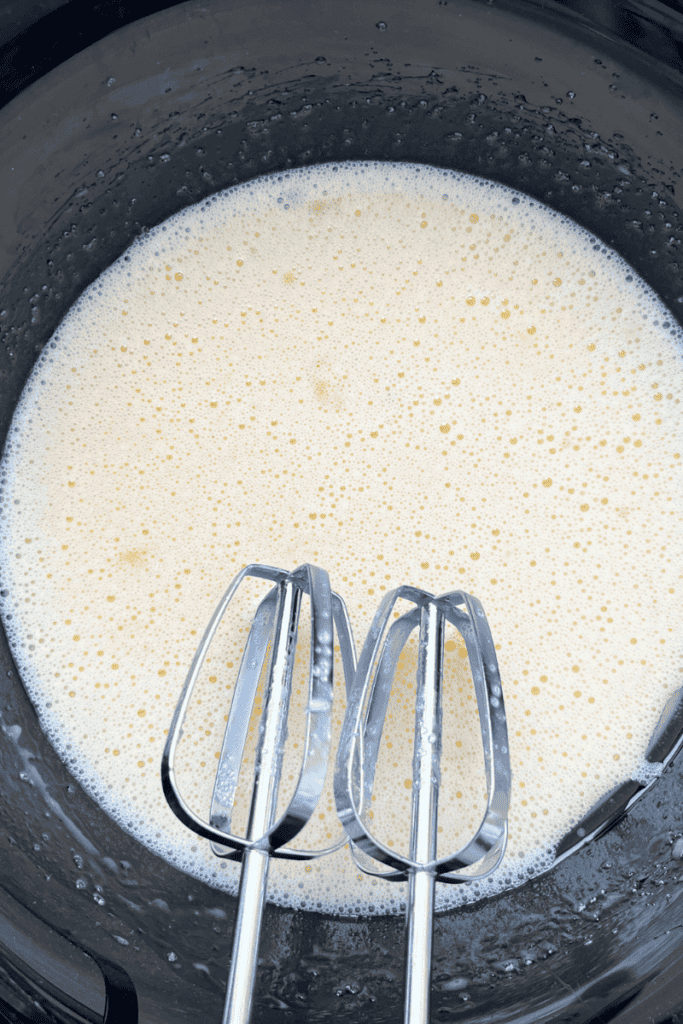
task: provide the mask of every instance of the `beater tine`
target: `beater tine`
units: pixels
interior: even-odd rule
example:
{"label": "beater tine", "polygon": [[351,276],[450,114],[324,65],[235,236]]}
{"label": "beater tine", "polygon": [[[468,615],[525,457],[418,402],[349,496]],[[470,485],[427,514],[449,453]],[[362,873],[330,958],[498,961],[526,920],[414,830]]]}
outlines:
{"label": "beater tine", "polygon": [[[461,590],[438,596],[405,585],[386,595],[378,608],[362,650],[349,700],[337,756],[335,776],[335,797],[338,813],[349,838],[354,859],[363,872],[394,881],[408,880],[406,963],[405,1024],[428,1024],[429,1014],[435,881],[461,884],[483,879],[498,867],[505,852],[511,779],[505,710],[494,644],[481,603]],[[460,849],[438,859],[437,850],[441,747],[444,631],[447,621],[457,628],[465,640],[478,706],[486,775],[487,806],[474,837]],[[372,832],[365,811],[370,806],[381,739],[398,660],[412,632],[419,627],[410,839],[407,856],[381,842]],[[416,606],[388,625],[398,599],[410,601]],[[388,865],[389,871],[378,869],[373,862]]]}
{"label": "beater tine", "polygon": [[[248,733],[252,707],[267,654],[268,644],[274,629],[278,606],[278,590],[275,586],[259,604],[251,626],[243,654],[234,690],[213,790],[210,817],[210,824],[224,832],[230,832],[233,806]],[[225,856],[225,847],[212,843],[212,850],[216,855]]]}
{"label": "beater tine", "polygon": [[[242,861],[232,955],[222,1024],[249,1024],[270,857],[306,860],[327,854],[347,841],[345,834],[334,846],[319,850],[296,850],[286,846],[311,818],[324,785],[330,751],[333,698],[333,654],[335,626],[341,652],[348,693],[357,663],[350,624],[342,598],[332,593],[326,571],[308,564],[290,572],[253,563],[235,577],[212,617],[196,653],[173,718],[162,759],[162,787],[170,808],[185,825],[210,841],[214,854]],[[259,603],[249,631],[236,680],[214,786],[209,822],[202,820],[185,802],[175,781],[175,755],[192,694],[215,633],[239,585],[248,576],[263,578],[276,584]],[[287,726],[302,596],[309,595],[311,626],[309,688],[302,762],[294,791],[283,813],[276,819],[278,797],[287,733]],[[232,834],[232,815],[252,711],[264,670],[266,678],[246,836]]]}

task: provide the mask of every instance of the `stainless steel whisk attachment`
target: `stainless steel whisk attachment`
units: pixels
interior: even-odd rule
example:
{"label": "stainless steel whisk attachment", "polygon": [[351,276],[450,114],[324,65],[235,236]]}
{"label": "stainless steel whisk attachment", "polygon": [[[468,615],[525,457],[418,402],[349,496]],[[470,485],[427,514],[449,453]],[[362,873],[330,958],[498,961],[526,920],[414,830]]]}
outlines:
{"label": "stainless steel whisk attachment", "polygon": [[[330,752],[335,627],[348,691],[355,672],[356,660],[349,619],[342,599],[331,591],[327,572],[308,563],[290,572],[254,563],[237,574],[214,612],[196,652],[174,714],[162,758],[161,776],[164,794],[173,812],[187,827],[210,841],[215,854],[242,862],[237,913],[223,1024],[249,1024],[270,857],[306,861],[334,851],[347,842],[345,834],[336,844],[321,850],[297,850],[285,846],[300,832],[312,816],[324,786]],[[258,606],[248,634],[234,689],[214,786],[209,821],[202,820],[181,797],[175,778],[175,754],[192,694],[213,638],[237,589],[246,577],[257,577],[275,583]],[[286,809],[276,818],[302,598],[307,594],[310,600],[310,659],[304,749],[298,779]],[[262,677],[265,682],[246,837],[231,834],[232,813],[254,704]]]}
{"label": "stainless steel whisk attachment", "polygon": [[[361,653],[339,745],[335,775],[335,796],[337,811],[348,836],[357,866],[365,873],[393,881],[408,881],[405,1024],[427,1024],[429,1018],[435,881],[462,884],[484,879],[498,867],[505,853],[511,778],[506,719],[495,648],[484,611],[478,599],[459,591],[437,596],[409,586],[402,586],[387,594],[380,604]],[[437,839],[442,738],[442,698],[444,631],[446,622],[454,626],[465,640],[479,713],[487,791],[486,809],[476,833],[460,850],[437,859]],[[380,744],[398,660],[412,632],[419,627],[419,640],[415,704],[411,825],[408,855],[404,855],[378,840],[370,829],[370,810]],[[388,625],[397,600],[410,601],[416,606]],[[387,865],[389,870],[378,869],[375,862]]]}

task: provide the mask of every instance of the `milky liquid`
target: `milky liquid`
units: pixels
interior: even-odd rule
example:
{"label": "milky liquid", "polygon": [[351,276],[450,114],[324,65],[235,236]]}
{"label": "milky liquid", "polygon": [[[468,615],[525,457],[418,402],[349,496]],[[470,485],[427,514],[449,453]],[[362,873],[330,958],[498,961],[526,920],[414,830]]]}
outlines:
{"label": "milky liquid", "polygon": [[[255,560],[289,569],[308,560],[324,567],[347,602],[359,648],[383,593],[406,582],[439,592],[462,587],[482,600],[496,642],[508,714],[513,780],[509,847],[504,866],[485,892],[519,881],[551,863],[554,844],[601,795],[642,768],[643,753],[681,665],[682,368],[681,339],[658,300],[620,259],[566,219],[512,191],[469,177],[414,165],[350,163],[266,177],[188,209],[145,236],[85,292],[45,349],[17,409],[3,466],[6,480],[2,525],[4,620],[23,680],[53,746],[90,793],[123,828],[160,855],[210,884],[234,891],[238,872],[174,819],[160,791],[159,768],[164,739],[193,651],[222,592],[240,567]],[[183,793],[197,810],[207,815],[216,760],[246,629],[263,587],[253,582],[241,595],[210,654],[179,753],[178,774]],[[465,841],[478,822],[485,798],[475,705],[461,639],[448,638],[440,853]],[[269,898],[286,905],[371,913],[398,909],[405,887],[362,877],[345,850],[312,865],[273,863]],[[379,832],[401,844],[410,812],[410,768],[415,647],[405,652],[386,726],[373,807]],[[330,776],[306,839],[323,846],[338,836]],[[293,716],[302,722],[307,652],[301,647]],[[444,908],[472,898],[472,890],[440,885],[436,905]],[[333,722],[337,737],[345,704],[338,689]],[[295,752],[284,771],[285,789],[295,774]]]}

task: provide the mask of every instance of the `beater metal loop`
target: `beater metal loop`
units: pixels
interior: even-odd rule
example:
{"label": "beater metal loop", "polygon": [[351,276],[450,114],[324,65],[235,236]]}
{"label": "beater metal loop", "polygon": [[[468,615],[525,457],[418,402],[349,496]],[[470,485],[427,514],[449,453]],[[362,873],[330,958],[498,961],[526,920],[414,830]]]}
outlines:
{"label": "beater metal loop", "polygon": [[[320,850],[281,849],[303,829],[313,813],[324,784],[330,750],[333,685],[333,641],[336,628],[348,691],[355,669],[355,652],[346,608],[341,598],[331,592],[327,572],[308,563],[291,572],[253,563],[237,574],[218,605],[196,651],[173,718],[162,757],[161,775],[164,794],[173,812],[187,827],[210,841],[216,855],[242,861],[244,851],[259,848],[281,859],[308,860],[331,852],[347,842],[345,835],[333,846]],[[175,757],[188,707],[209,647],[235,593],[246,576],[270,580],[276,584],[260,602],[249,632],[235,684],[215,782],[208,823],[191,809],[179,791],[175,775]],[[273,822],[285,741],[301,600],[303,594],[310,596],[311,626],[309,690],[303,758],[294,794],[281,816]],[[230,832],[233,805],[257,689],[269,651],[270,655],[260,737],[256,757],[254,790],[247,838]]]}
{"label": "beater metal loop", "polygon": [[[405,880],[412,869],[437,875],[440,881],[458,884],[481,879],[495,870],[502,859],[507,841],[507,817],[511,784],[507,730],[502,691],[494,644],[481,603],[466,592],[456,591],[438,597],[413,587],[402,586],[387,594],[378,608],[361,653],[338,752],[335,780],[335,795],[338,813],[351,843],[360,869],[390,880]],[[474,837],[459,850],[444,857],[403,855],[379,841],[371,832],[364,810],[370,807],[379,748],[398,659],[413,630],[420,628],[420,649],[416,699],[417,713],[414,756],[415,793],[426,787],[434,789],[433,804],[438,804],[439,768],[441,749],[441,687],[444,622],[449,622],[461,633],[466,645],[479,712],[487,790],[487,807]],[[411,601],[417,606],[394,621],[387,632],[386,628],[396,604],[399,599]],[[368,858],[388,865],[392,871],[377,871]],[[459,870],[478,863],[478,872],[461,874]],[[432,700],[431,722],[423,721]]]}

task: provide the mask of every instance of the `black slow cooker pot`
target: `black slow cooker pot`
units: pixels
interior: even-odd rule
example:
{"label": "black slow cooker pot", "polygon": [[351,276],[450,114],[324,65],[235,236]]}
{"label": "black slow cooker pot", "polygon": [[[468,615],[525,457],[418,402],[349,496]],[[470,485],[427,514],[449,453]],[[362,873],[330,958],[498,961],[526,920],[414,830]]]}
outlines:
{"label": "black slow cooker pot", "polygon": [[[474,173],[514,186],[571,217],[594,233],[594,244],[614,246],[667,304],[673,318],[683,321],[683,12],[674,1],[562,5],[554,0],[258,0],[193,0],[140,18],[140,6],[46,2],[5,6],[5,18],[23,32],[0,51],[0,86],[16,94],[0,113],[0,426],[3,442],[23,385],[60,320],[85,287],[139,235],[191,202],[260,174],[307,164],[353,159],[412,160]],[[81,789],[46,741],[1,634],[0,645],[0,1020],[169,1024],[191,1020],[220,1021],[236,901],[179,872],[132,840]],[[654,787],[614,824],[631,791],[621,793],[599,819],[614,826],[525,887],[436,918],[432,1020],[449,1021],[675,1024],[683,1020],[683,859],[682,759],[674,759]],[[390,1024],[402,1020],[403,920],[393,917],[343,919],[267,907],[253,1020]],[[659,760],[676,742],[681,721],[674,716],[650,755]]]}

